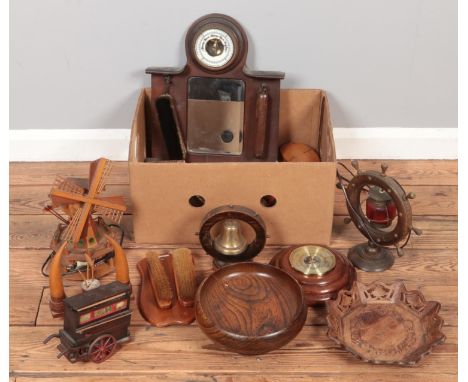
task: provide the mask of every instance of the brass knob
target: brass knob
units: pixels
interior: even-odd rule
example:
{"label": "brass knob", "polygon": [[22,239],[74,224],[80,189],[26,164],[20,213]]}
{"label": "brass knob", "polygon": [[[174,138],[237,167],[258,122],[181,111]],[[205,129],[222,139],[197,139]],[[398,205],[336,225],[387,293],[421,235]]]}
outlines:
{"label": "brass knob", "polygon": [[406,196],[407,199],[414,199],[416,198],[416,194],[413,192],[409,192]]}

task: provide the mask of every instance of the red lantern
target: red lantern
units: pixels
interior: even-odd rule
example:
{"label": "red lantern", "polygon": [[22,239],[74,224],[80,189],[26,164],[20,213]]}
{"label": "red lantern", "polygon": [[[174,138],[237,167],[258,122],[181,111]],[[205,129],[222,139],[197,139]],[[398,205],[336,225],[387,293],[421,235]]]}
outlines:
{"label": "red lantern", "polygon": [[392,223],[397,214],[397,209],[395,204],[393,200],[389,194],[381,188],[376,186],[374,186],[369,189],[368,197],[366,201],[366,215],[370,222],[377,225],[387,227]]}

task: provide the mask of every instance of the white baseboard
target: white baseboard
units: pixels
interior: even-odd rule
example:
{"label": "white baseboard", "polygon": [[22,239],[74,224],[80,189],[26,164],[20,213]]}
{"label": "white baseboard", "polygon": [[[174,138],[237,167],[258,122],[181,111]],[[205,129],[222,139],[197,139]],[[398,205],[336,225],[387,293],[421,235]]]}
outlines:
{"label": "white baseboard", "polygon": [[10,130],[10,161],[85,161],[94,160],[100,157],[105,157],[112,160],[127,160],[130,134],[130,129],[62,129],[58,130],[32,129],[30,130]]}
{"label": "white baseboard", "polygon": [[[337,159],[457,159],[457,128],[415,128],[383,127],[373,128],[344,128],[336,127],[334,131]],[[127,160],[130,133],[128,129],[49,130],[33,130],[10,130],[10,161],[86,161],[93,160],[99,157],[104,157],[114,160]]]}
{"label": "white baseboard", "polygon": [[336,148],[336,154],[338,159],[458,159],[458,128],[421,128],[383,127],[373,128],[367,127],[365,128],[333,128]]}

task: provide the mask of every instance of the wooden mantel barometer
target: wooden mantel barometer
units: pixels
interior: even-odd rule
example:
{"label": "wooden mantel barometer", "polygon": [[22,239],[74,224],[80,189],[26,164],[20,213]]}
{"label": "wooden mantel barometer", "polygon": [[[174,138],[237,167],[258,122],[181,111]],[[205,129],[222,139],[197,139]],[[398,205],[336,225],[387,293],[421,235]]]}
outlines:
{"label": "wooden mantel barometer", "polygon": [[341,289],[350,287],[357,277],[356,272],[350,261],[344,256],[335,250],[325,246],[312,244],[297,245],[283,249],[272,258],[270,264],[275,266],[281,269],[297,280],[303,290],[306,304],[309,306],[320,304],[331,299],[335,299],[338,293]]}
{"label": "wooden mantel barometer", "polygon": [[146,69],[146,73],[151,74],[151,108],[153,125],[147,132],[147,158],[185,160],[189,162],[223,161],[277,161],[280,81],[284,76],[283,72],[261,71],[251,71],[246,66],[248,43],[246,33],[237,21],[228,16],[220,14],[209,14],[197,20],[190,26],[185,39],[187,63],[183,68],[151,67]]}

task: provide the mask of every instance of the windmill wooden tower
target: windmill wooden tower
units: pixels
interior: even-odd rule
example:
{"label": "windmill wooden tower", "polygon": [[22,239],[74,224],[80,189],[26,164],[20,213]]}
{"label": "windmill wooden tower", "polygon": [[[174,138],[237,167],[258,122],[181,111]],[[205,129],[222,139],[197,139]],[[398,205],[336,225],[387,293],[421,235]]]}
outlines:
{"label": "windmill wooden tower", "polygon": [[[44,208],[61,220],[51,242],[51,248],[56,252],[66,243],[62,250],[66,253],[62,257],[62,273],[72,279],[95,280],[112,271],[114,266],[113,256],[115,249],[108,237],[114,238],[117,244],[117,231],[110,228],[107,222],[118,225],[126,209],[123,196],[101,196],[100,193],[105,189],[106,181],[111,169],[111,162],[103,157],[91,163],[88,184],[81,179],[57,177],[50,192],[51,205]],[[68,218],[63,217],[56,209],[62,211]]]}

